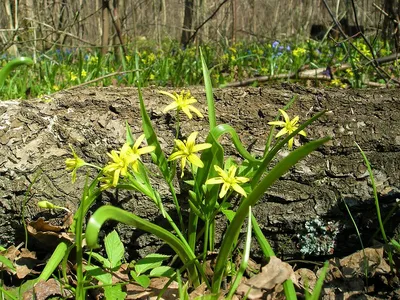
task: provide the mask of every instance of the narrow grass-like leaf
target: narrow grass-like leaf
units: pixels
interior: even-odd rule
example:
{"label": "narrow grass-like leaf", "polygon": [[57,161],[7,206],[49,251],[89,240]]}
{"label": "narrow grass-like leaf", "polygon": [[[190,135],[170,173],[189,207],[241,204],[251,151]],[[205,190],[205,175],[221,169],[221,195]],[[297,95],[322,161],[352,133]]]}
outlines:
{"label": "narrow grass-like leaf", "polygon": [[47,262],[44,269],[43,270],[39,276],[38,278],[39,282],[40,280],[47,281],[56,269],[60,263],[62,261],[70,243],[65,241],[61,241],[53,252],[50,258]]}
{"label": "narrow grass-like leaf", "polygon": [[207,65],[203,56],[201,48],[200,49],[200,56],[201,58],[203,75],[207,101],[208,107],[208,114],[210,130],[212,130],[217,124],[216,120],[215,105],[213,95],[212,84],[209,71],[208,70]]}
{"label": "narrow grass-like leaf", "polygon": [[329,263],[327,260],[324,264],[324,266],[317,281],[311,296],[306,293],[306,300],[316,300],[320,299],[320,296],[323,284],[328,270]]}
{"label": "narrow grass-like leaf", "polygon": [[34,64],[33,60],[27,57],[18,57],[20,58],[16,58],[6,64],[0,71],[0,88],[2,88],[6,79],[10,72],[19,67],[20,66],[26,65],[27,66],[32,65]]}
{"label": "narrow grass-like leaf", "polygon": [[256,219],[252,213],[251,217],[253,226],[253,230],[257,240],[263,252],[265,258],[269,259],[270,257],[275,256],[275,254],[272,248],[262,232],[260,228]]}
{"label": "narrow grass-like leaf", "polygon": [[214,274],[212,288],[212,292],[215,293],[219,291],[224,272],[225,264],[231,254],[232,246],[236,241],[240,231],[240,229],[247,215],[249,206],[254,206],[255,204],[275,181],[284,174],[294,165],[300,160],[329,140],[331,138],[326,138],[310,142],[295,150],[283,159],[270,171],[244,200],[239,207],[232,222],[229,225],[222,243],[219,254],[218,253]]}
{"label": "narrow grass-like leaf", "polygon": [[146,231],[155,235],[167,243],[177,254],[179,256],[183,263],[187,263],[191,262],[188,267],[189,276],[194,285],[199,284],[199,280],[196,269],[193,264],[196,259],[192,251],[186,247],[180,240],[169,231],[159,226],[141,218],[131,213],[116,207],[110,206],[103,206],[96,210],[89,220],[86,230],[86,240],[88,247],[93,248],[98,246],[97,241],[101,227],[107,220],[111,219],[134,227]]}
{"label": "narrow grass-like leaf", "polygon": [[235,292],[240,283],[244,273],[247,267],[248,261],[250,256],[252,231],[252,217],[251,207],[249,207],[248,222],[246,237],[246,239],[243,252],[243,256],[239,269],[236,274],[236,276],[232,284],[231,285],[229,292],[226,298],[226,299],[230,300]]}
{"label": "narrow grass-like leaf", "polygon": [[288,300],[297,300],[297,297],[295,288],[293,283],[292,280],[288,279],[284,281],[283,286],[284,291],[285,295],[285,299]]}

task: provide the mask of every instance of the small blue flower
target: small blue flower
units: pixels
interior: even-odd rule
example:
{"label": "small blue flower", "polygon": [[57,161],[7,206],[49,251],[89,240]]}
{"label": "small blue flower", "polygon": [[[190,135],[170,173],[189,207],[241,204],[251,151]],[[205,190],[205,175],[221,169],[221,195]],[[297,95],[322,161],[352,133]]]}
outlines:
{"label": "small blue flower", "polygon": [[279,41],[274,41],[272,44],[272,48],[276,49],[278,47],[279,43]]}

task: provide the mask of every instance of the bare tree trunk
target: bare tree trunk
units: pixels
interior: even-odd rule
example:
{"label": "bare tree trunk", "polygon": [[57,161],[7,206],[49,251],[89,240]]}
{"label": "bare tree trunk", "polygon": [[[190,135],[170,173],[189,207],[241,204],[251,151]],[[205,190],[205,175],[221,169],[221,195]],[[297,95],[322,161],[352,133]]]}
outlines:
{"label": "bare tree trunk", "polygon": [[184,19],[182,32],[181,39],[181,44],[185,46],[190,42],[189,40],[190,38],[193,21],[193,5],[194,0],[185,0]]}
{"label": "bare tree trunk", "polygon": [[233,45],[236,41],[236,35],[237,17],[236,13],[237,9],[237,5],[236,0],[232,0],[232,33],[231,40],[232,38],[232,43]]}
{"label": "bare tree trunk", "polygon": [[109,5],[108,0],[102,0],[102,53],[103,55],[107,53],[108,51],[109,31],[109,12],[108,7]]}
{"label": "bare tree trunk", "polygon": [[[12,30],[13,42],[17,37],[18,21],[17,17],[18,5],[17,1],[14,1],[14,3],[11,2],[11,0],[6,0],[5,3],[6,12],[8,16],[9,20],[9,29]],[[17,46],[14,44],[8,48],[8,52],[12,55],[14,56],[18,56],[18,50]]]}

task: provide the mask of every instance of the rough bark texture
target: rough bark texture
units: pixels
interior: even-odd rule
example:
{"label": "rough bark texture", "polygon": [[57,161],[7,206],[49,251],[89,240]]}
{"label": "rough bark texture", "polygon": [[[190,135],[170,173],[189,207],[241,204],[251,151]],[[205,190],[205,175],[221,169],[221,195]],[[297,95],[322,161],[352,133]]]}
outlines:
{"label": "rough bark texture", "polygon": [[[361,155],[354,144],[355,140],[364,150],[371,162],[374,173],[383,215],[389,211],[399,196],[400,162],[400,98],[397,90],[321,90],[305,88],[294,85],[281,85],[272,87],[254,88],[222,89],[214,91],[218,123],[229,123],[238,131],[244,145],[255,155],[262,155],[265,138],[270,129],[267,123],[275,117],[278,109],[284,106],[292,97],[297,96],[297,100],[289,111],[290,115],[299,115],[301,121],[323,109],[331,111],[307,129],[307,138],[295,139],[295,146],[310,140],[330,135],[332,140],[298,164],[275,184],[253,210],[264,232],[273,245],[277,253],[285,258],[294,257],[299,253],[297,233],[304,229],[304,223],[317,217],[338,222],[340,230],[335,251],[340,253],[351,252],[360,245],[343,203],[346,199],[364,239],[368,240],[378,227],[370,182]],[[52,96],[51,101],[0,101],[0,176],[0,244],[6,246],[24,241],[24,232],[21,220],[21,207],[26,200],[26,219],[34,219],[44,213],[37,210],[36,203],[41,200],[49,200],[58,205],[66,206],[74,210],[79,202],[85,178],[85,172],[78,171],[78,181],[73,185],[64,163],[70,155],[68,144],[72,145],[80,156],[89,162],[100,165],[107,163],[106,152],[120,147],[125,142],[125,121],[129,123],[136,138],[142,132],[138,106],[137,90],[133,88],[90,88],[72,92],[63,92]],[[143,90],[145,101],[163,148],[169,153],[172,149],[175,132],[174,114],[163,114],[162,109],[171,101],[154,89],[148,88]],[[105,192],[97,205],[108,203],[122,207],[159,224],[166,223],[159,214],[153,203],[137,195],[121,194],[117,200],[111,192]],[[161,242],[141,232],[119,225],[118,228],[132,258],[161,247]],[[200,132],[200,141],[206,137],[208,125],[207,120],[188,120],[181,114],[182,136],[186,136],[195,129]],[[159,189],[172,216],[174,210],[165,184],[155,178],[155,187]],[[205,113],[205,94],[202,88],[191,88],[192,93],[199,101],[199,105]],[[222,141],[228,154],[236,155],[228,138],[224,137]],[[389,229],[393,231],[399,222],[398,214],[391,217]],[[36,177],[29,197],[25,196],[28,186]],[[259,256],[258,246],[254,245],[253,256]],[[224,226],[219,226],[218,239],[222,236]],[[287,154],[285,150],[280,152],[279,158]],[[185,194],[185,187],[180,187],[181,194]],[[94,171],[89,176],[96,176]]]}

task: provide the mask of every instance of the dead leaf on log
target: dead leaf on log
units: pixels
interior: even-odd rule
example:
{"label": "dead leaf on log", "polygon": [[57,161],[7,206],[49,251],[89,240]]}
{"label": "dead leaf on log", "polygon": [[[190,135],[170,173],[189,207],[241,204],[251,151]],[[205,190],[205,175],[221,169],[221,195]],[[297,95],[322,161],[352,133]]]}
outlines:
{"label": "dead leaf on log", "polygon": [[[125,299],[151,300],[155,300],[158,296],[165,285],[170,279],[166,277],[161,277],[159,278],[152,278],[150,282],[150,286],[145,289],[136,283],[131,283],[126,286],[127,297]],[[162,300],[173,300],[178,299],[179,292],[178,291],[178,283],[175,281],[173,281],[164,293],[159,299]]]}
{"label": "dead leaf on log", "polygon": [[282,290],[282,284],[285,280],[290,279],[297,285],[297,281],[292,268],[288,263],[282,262],[279,258],[275,257],[271,257],[270,261],[267,265],[262,268],[261,273],[254,276],[245,282],[239,285],[236,294],[244,296],[247,295],[249,300],[256,299],[278,299],[278,295]]}
{"label": "dead leaf on log", "polygon": [[68,214],[63,220],[61,225],[54,225],[54,220],[45,221],[43,217],[40,218],[35,221],[28,222],[27,228],[28,232],[34,237],[42,243],[50,247],[54,247],[58,244],[60,239],[64,239],[73,243],[74,237],[72,233],[67,232],[67,230],[72,223],[73,219],[72,218],[72,214]]}
{"label": "dead leaf on log", "polygon": [[62,290],[60,283],[56,280],[52,278],[47,281],[41,281],[36,284],[33,289],[28,291],[23,294],[23,299],[30,299],[43,300],[47,299],[52,296],[71,297],[72,297],[72,293],[65,289],[63,288]]}

